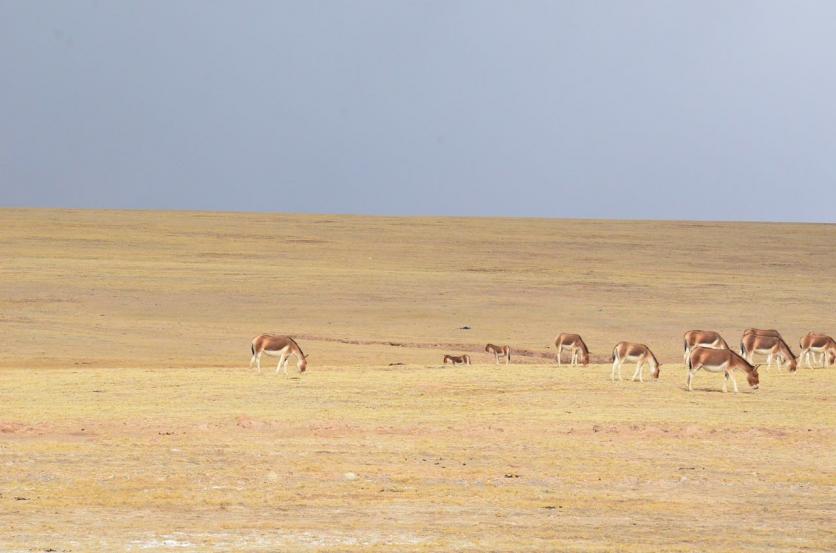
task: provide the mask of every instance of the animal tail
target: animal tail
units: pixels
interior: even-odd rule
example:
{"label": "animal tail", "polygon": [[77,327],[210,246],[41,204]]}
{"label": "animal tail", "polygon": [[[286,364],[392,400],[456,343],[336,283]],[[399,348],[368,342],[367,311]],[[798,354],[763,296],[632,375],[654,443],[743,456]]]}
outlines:
{"label": "animal tail", "polygon": [[745,350],[744,345],[742,339],[739,345],[739,353],[742,357],[745,356]]}
{"label": "animal tail", "polygon": [[616,355],[616,348],[614,347],[612,352],[611,359],[610,361],[613,362],[615,361]]}
{"label": "animal tail", "polygon": [[251,351],[252,355],[255,355],[255,344],[253,343],[251,343]]}
{"label": "animal tail", "polygon": [[692,363],[691,356],[689,355],[686,360],[686,368],[690,371],[692,368]]}

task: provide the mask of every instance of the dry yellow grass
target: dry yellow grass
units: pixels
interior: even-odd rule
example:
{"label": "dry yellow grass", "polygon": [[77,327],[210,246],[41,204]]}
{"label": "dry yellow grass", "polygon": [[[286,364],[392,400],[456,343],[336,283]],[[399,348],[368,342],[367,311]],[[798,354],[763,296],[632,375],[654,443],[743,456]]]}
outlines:
{"label": "dry yellow grass", "polygon": [[[685,393],[679,336],[690,327],[717,328],[733,343],[747,326],[778,327],[795,347],[798,336],[812,328],[833,332],[835,226],[515,220],[402,219],[187,213],[0,210],[0,377],[0,551],[304,550],[825,551],[834,550],[834,370],[764,373],[759,393],[721,394],[718,376],[698,374],[695,393]],[[667,362],[657,383],[609,383],[609,366],[561,370],[539,358],[497,370],[482,353],[474,367],[441,368],[439,342],[477,347],[488,340],[543,352],[561,329],[584,333],[599,359],[620,339],[644,340]],[[312,366],[300,379],[247,372],[249,338],[268,328],[300,335]],[[412,343],[415,347],[386,346],[387,341]]]}

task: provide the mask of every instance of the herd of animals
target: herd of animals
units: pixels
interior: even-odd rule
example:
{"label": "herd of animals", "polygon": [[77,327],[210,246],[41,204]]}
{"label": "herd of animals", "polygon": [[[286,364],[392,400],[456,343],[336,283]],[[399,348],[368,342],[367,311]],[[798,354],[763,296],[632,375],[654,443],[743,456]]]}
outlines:
{"label": "herd of animals", "polygon": [[[836,364],[836,340],[829,336],[811,331],[799,340],[800,353],[797,357],[777,330],[748,328],[742,335],[738,352],[733,351],[717,331],[691,330],[683,334],[684,360],[688,370],[687,383],[690,392],[695,373],[701,370],[724,374],[723,391],[727,391],[728,380],[732,381],[734,391],[739,392],[733,372],[740,371],[744,373],[751,388],[755,390],[759,387],[758,365],[754,364],[754,355],[765,355],[768,370],[775,360],[776,367],[788,367],[790,372],[795,372],[801,363],[813,368],[813,362],[825,367]],[[298,370],[303,373],[307,367],[307,357],[293,337],[264,334],[252,339],[250,368],[256,367],[261,373],[261,354],[280,358],[275,372],[283,371],[287,375],[287,365],[291,355],[296,357]],[[622,380],[621,367],[625,362],[636,363],[636,368],[631,380],[643,382],[644,367],[648,366],[654,379],[659,378],[661,364],[649,347],[644,344],[622,341],[614,346],[611,357],[612,366],[611,379]],[[580,334],[562,333],[554,339],[557,364],[561,365],[563,353],[569,352],[571,365],[588,365],[590,356],[589,349]],[[511,348],[507,345],[497,345],[488,343],[484,350],[493,355],[497,365],[502,358],[508,365],[511,360]],[[443,364],[471,364],[471,357],[467,354],[455,355],[447,354],[443,356]]]}

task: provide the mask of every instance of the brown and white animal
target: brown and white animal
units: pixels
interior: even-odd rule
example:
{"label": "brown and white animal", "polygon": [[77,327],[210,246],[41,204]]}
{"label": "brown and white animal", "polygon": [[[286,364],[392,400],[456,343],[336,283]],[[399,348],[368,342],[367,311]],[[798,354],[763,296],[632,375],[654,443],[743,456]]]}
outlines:
{"label": "brown and white animal", "polygon": [[571,354],[571,358],[570,365],[578,365],[579,360],[583,366],[587,366],[589,362],[589,349],[579,334],[561,333],[555,338],[554,343],[556,350],[556,359],[559,367],[561,364],[561,355],[564,350],[569,350]]}
{"label": "brown and white animal", "polygon": [[811,332],[801,338],[799,343],[801,350],[799,357],[802,364],[806,361],[808,367],[812,368],[811,358],[815,363],[817,355],[821,355],[821,366],[829,366],[832,362],[830,358],[836,355],[836,341],[828,335]]}
{"label": "brown and white animal", "polygon": [[453,365],[462,364],[471,365],[471,359],[469,355],[465,354],[457,356],[448,354],[443,356],[443,363],[448,365],[448,362]]}
{"label": "brown and white animal", "polygon": [[485,347],[485,351],[491,353],[495,355],[496,364],[499,364],[500,355],[505,359],[505,363],[506,365],[510,363],[511,355],[511,351],[509,345],[501,345],[501,346],[488,343]]}
{"label": "brown and white animal", "polygon": [[779,360],[782,365],[789,364],[789,372],[795,372],[797,368],[796,356],[791,351],[785,341],[779,335],[751,332],[742,336],[739,348],[740,355],[744,357],[749,363],[753,362],[754,354],[758,354],[767,355],[767,370],[771,367],[773,358],[776,358],[776,365]]}
{"label": "brown and white animal", "polygon": [[706,347],[716,349],[730,349],[727,343],[718,332],[709,330],[689,330],[683,334],[684,348],[684,360],[686,365],[691,351],[694,347]]}
{"label": "brown and white animal", "polygon": [[276,369],[276,373],[283,369],[284,373],[287,374],[287,364],[291,354],[297,358],[297,368],[300,373],[305,372],[307,365],[307,355],[304,354],[296,341],[292,338],[288,336],[262,334],[253,339],[251,345],[252,357],[250,363],[250,368],[257,367],[259,374],[261,370],[260,362],[262,354],[267,354],[268,356],[279,357],[279,361]]}
{"label": "brown and white animal", "polygon": [[744,336],[748,334],[755,334],[759,335],[779,337],[779,338],[783,339],[779,331],[775,329],[767,329],[747,328],[743,333]]}
{"label": "brown and white animal", "polygon": [[723,393],[727,392],[727,384],[730,377],[732,381],[734,392],[738,393],[738,389],[733,371],[739,370],[745,373],[750,387],[754,390],[759,389],[759,382],[758,367],[752,365],[738,354],[728,349],[717,349],[702,347],[695,347],[691,352],[686,364],[688,371],[687,384],[688,390],[692,392],[692,383],[695,373],[702,369],[711,372],[723,372],[724,376],[723,387]]}
{"label": "brown and white animal", "polygon": [[645,364],[649,365],[651,369],[651,373],[654,379],[658,379],[661,365],[647,345],[623,341],[617,344],[613,349],[612,358],[613,365],[611,375],[611,380],[615,381],[616,374],[617,372],[618,380],[622,380],[621,372],[621,368],[624,362],[636,362],[636,369],[631,379],[635,382],[637,375],[640,382],[643,382],[643,369]]}

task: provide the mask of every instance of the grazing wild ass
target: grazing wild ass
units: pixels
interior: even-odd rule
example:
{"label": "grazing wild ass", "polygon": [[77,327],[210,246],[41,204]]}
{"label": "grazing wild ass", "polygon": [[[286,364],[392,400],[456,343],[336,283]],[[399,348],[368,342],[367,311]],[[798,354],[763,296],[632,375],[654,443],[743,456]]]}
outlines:
{"label": "grazing wild ass", "polygon": [[763,334],[755,332],[751,332],[742,336],[739,348],[740,355],[744,357],[749,363],[753,362],[754,354],[767,355],[767,370],[771,367],[773,358],[776,358],[776,365],[780,359],[780,365],[789,364],[789,372],[795,372],[797,368],[796,356],[791,351],[787,344],[780,335],[770,334]]}
{"label": "grazing wild ass", "polygon": [[621,372],[621,368],[624,362],[636,362],[636,369],[631,379],[635,382],[637,375],[640,382],[643,382],[643,369],[645,364],[650,366],[654,379],[658,379],[661,365],[648,346],[644,344],[634,343],[623,341],[615,345],[612,354],[612,365],[611,380],[615,382],[616,372],[619,380],[622,380]]}
{"label": "grazing wild ass", "polygon": [[283,369],[284,373],[287,374],[287,365],[290,355],[295,355],[297,359],[297,368],[300,372],[305,372],[307,365],[307,357],[293,338],[286,336],[282,336],[262,334],[253,339],[251,345],[252,357],[250,363],[250,369],[256,364],[259,374],[261,370],[260,362],[262,353],[275,357],[279,357],[279,361],[276,369],[276,373]]}
{"label": "grazing wild ass", "polygon": [[684,333],[683,337],[684,345],[684,362],[687,363],[691,350],[696,347],[705,347],[715,349],[730,349],[727,343],[718,332],[707,330],[691,330]]}
{"label": "grazing wild ass", "polygon": [[462,364],[471,365],[471,359],[469,355],[465,354],[457,356],[448,354],[443,356],[443,363],[448,365],[448,362],[453,365]]}
{"label": "grazing wild ass", "polygon": [[485,351],[489,353],[494,353],[496,362],[497,366],[501,355],[505,359],[505,363],[507,366],[510,362],[511,356],[511,351],[509,345],[504,345],[500,346],[489,343],[485,346]]}
{"label": "grazing wild ass", "polygon": [[759,386],[758,368],[752,365],[738,354],[728,349],[717,349],[702,347],[695,347],[690,354],[686,366],[688,370],[687,382],[688,390],[692,392],[692,383],[695,373],[701,369],[711,372],[724,372],[723,393],[727,392],[727,384],[730,377],[732,381],[734,392],[738,392],[737,384],[733,374],[733,370],[740,370],[746,373],[748,383],[753,390],[757,390]]}
{"label": "grazing wild ass", "polygon": [[589,349],[579,334],[561,333],[555,338],[554,343],[556,350],[556,360],[559,367],[561,364],[561,355],[564,350],[569,350],[571,354],[570,366],[574,365],[578,365],[579,360],[581,365],[586,366],[589,364]]}
{"label": "grazing wild ass", "polygon": [[766,329],[748,328],[743,332],[743,336],[750,334],[753,334],[765,336],[770,336],[777,337],[783,339],[782,335],[775,329]]}
{"label": "grazing wild ass", "polygon": [[815,362],[818,355],[821,355],[821,366],[828,366],[833,362],[829,359],[836,354],[836,341],[828,335],[817,333],[811,331],[800,339],[799,345],[801,349],[799,356],[802,365],[806,359],[808,368],[813,368],[811,359]]}

